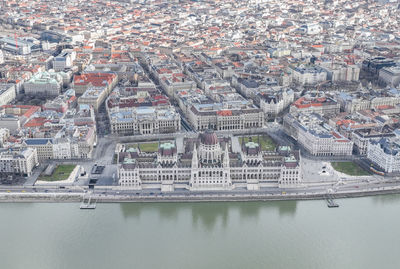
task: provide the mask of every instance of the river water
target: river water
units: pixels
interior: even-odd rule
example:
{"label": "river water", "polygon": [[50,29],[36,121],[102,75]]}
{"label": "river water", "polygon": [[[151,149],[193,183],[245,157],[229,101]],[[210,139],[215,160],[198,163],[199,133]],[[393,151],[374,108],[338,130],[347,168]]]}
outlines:
{"label": "river water", "polygon": [[169,268],[323,268],[400,268],[400,196],[379,196],[373,197],[337,200],[341,207],[328,209],[324,201],[309,201],[206,203],[144,203],[98,204],[96,210],[79,210],[79,204],[35,203],[0,203],[0,268],[9,269],[51,269],[66,268],[70,269]]}

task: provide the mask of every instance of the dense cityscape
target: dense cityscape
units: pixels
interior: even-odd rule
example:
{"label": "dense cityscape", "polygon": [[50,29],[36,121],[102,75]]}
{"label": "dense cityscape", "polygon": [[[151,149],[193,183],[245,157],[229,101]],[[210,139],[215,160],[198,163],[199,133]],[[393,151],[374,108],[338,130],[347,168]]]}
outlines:
{"label": "dense cityscape", "polygon": [[90,1],[68,0],[2,0],[0,4],[0,185],[1,199],[83,199],[93,197],[98,200],[193,199],[269,199],[324,198],[400,191],[400,3],[392,0],[366,1],[331,0],[285,1],[267,0],[230,1],[94,0]]}

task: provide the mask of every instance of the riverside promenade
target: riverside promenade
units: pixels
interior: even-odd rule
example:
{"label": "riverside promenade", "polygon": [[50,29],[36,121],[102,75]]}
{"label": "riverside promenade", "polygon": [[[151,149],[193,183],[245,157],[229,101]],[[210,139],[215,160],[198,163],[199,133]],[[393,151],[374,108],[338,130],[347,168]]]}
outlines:
{"label": "riverside promenade", "polygon": [[235,191],[200,193],[196,192],[176,192],[167,193],[139,192],[131,193],[104,189],[100,189],[93,192],[89,192],[85,190],[75,190],[61,191],[57,189],[50,191],[40,191],[30,192],[23,190],[4,191],[3,188],[0,192],[0,202],[80,202],[90,194],[91,199],[99,203],[130,202],[207,202],[230,201],[267,201],[290,200],[310,200],[325,199],[329,196],[335,199],[342,198],[350,198],[390,194],[400,194],[400,185],[395,185],[387,184],[387,186],[383,186],[367,188],[366,187],[353,189],[351,188],[336,191],[335,193],[319,190],[306,192],[298,190],[291,190],[290,192],[282,191],[278,193],[261,191],[254,192],[250,191]]}

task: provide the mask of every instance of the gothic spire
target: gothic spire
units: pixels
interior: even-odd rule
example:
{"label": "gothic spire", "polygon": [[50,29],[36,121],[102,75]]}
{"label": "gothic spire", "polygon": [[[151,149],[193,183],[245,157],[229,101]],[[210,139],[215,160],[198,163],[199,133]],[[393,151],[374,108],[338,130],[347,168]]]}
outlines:
{"label": "gothic spire", "polygon": [[223,162],[223,167],[229,167],[230,163],[229,153],[228,148],[228,142],[226,142],[225,145],[224,155]]}
{"label": "gothic spire", "polygon": [[196,146],[196,143],[194,143],[192,157],[192,169],[194,168],[198,168],[198,158]]}

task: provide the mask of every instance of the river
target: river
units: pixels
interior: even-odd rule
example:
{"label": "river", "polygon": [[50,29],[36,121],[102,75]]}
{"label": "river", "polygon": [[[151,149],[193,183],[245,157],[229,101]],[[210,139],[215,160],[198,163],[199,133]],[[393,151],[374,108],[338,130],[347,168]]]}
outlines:
{"label": "river", "polygon": [[79,210],[79,204],[71,203],[0,203],[0,239],[0,268],[9,269],[74,269],[93,268],[97,269],[154,268],[305,268],[352,268],[400,268],[400,195],[381,196],[338,200],[340,207],[328,209],[324,201],[303,201],[207,203],[130,203],[98,204],[96,210]]}

